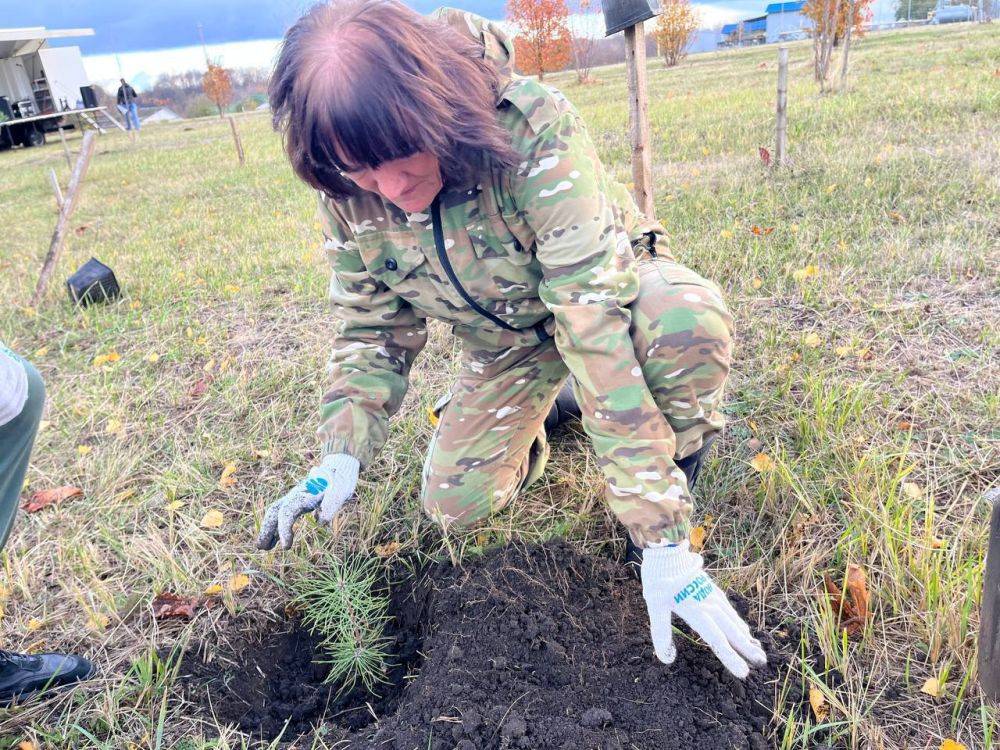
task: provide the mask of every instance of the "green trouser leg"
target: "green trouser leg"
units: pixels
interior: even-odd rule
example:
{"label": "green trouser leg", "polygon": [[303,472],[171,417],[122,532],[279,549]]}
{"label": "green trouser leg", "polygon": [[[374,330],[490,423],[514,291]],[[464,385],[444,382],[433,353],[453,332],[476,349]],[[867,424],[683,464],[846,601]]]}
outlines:
{"label": "green trouser leg", "polygon": [[18,506],[18,501],[44,405],[45,391],[41,376],[31,364],[23,360],[28,380],[28,398],[20,414],[11,421],[0,427],[0,550],[4,546],[12,528]]}

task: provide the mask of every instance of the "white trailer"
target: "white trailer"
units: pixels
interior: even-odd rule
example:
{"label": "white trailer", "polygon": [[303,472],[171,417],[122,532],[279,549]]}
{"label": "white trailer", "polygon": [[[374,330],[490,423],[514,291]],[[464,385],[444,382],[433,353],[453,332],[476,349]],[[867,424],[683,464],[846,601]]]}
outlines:
{"label": "white trailer", "polygon": [[122,128],[121,124],[88,93],[81,90],[91,84],[84,68],[79,47],[49,47],[50,39],[94,35],[93,29],[48,29],[41,27],[0,29],[0,151],[16,145],[36,146],[44,143],[46,133],[74,123],[82,128],[85,123],[103,132],[102,122]]}

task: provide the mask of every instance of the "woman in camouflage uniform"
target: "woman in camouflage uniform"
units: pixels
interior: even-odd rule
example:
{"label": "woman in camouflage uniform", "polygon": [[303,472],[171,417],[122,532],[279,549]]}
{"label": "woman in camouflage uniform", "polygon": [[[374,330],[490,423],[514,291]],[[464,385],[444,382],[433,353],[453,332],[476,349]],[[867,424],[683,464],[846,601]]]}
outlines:
{"label": "woman in camouflage uniform", "polygon": [[272,78],[270,104],[295,172],[319,192],[319,215],[333,272],[329,292],[342,327],[334,346],[320,429],[325,457],[309,476],[269,508],[262,523],[259,547],[290,546],[295,518],[313,509],[327,522],[353,493],[359,471],[373,460],[386,440],[388,422],[404,398],[410,366],[425,343],[428,316],[450,323],[463,344],[462,370],[446,401],[425,463],[421,493],[425,510],[445,526],[474,524],[505,505],[542,473],[548,452],[543,422],[570,373],[583,422],[605,475],[607,500],[642,554],[641,571],[656,654],[668,664],[674,657],[670,620],[675,612],[699,632],[731,671],[741,677],[766,658],[757,641],[687,547],[691,501],[688,475],[724,422],[719,407],[730,361],[731,319],[717,286],[672,260],[660,225],[642,215],[625,189],[607,175],[578,113],[558,90],[513,74],[512,45],[502,31],[482,17],[443,8],[425,19],[393,0],[346,0],[313,8],[288,31]]}

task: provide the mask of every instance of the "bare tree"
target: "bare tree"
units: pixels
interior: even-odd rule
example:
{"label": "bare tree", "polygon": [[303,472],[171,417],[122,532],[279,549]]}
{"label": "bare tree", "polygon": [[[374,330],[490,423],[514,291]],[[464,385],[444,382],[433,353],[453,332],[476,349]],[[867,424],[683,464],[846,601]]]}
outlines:
{"label": "bare tree", "polygon": [[595,29],[599,27],[600,21],[599,16],[601,11],[600,0],[571,0],[570,10],[571,14],[569,24],[572,37],[571,46],[571,64],[577,75],[578,83],[583,84],[591,82],[591,76],[598,39],[594,34]]}

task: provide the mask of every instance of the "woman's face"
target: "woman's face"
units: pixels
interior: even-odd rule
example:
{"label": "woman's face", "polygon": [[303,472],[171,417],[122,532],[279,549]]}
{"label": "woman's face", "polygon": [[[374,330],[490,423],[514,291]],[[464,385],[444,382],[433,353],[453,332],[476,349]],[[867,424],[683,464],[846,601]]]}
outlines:
{"label": "woman's face", "polygon": [[435,155],[425,152],[420,152],[411,156],[382,163],[378,168],[367,168],[356,171],[348,171],[344,174],[362,189],[377,193],[403,210],[411,213],[425,210],[431,203],[442,187],[442,181],[439,160]]}

